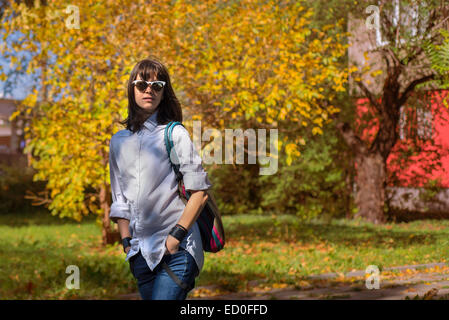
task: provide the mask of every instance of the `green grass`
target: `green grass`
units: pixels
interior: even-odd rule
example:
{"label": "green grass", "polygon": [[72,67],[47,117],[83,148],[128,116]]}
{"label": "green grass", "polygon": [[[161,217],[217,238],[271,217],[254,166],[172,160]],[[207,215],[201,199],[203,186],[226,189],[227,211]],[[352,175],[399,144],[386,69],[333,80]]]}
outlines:
{"label": "green grass", "polygon": [[449,253],[449,221],[417,221],[409,223],[390,224],[377,226],[359,221],[336,220],[329,223],[317,220],[309,222],[303,222],[292,216],[268,217],[246,216],[225,218],[225,225],[228,237],[228,244],[222,253],[214,254],[207,254],[206,261],[199,284],[218,283],[224,290],[239,291],[245,288],[249,280],[264,279],[271,283],[285,283],[295,285],[309,275],[333,272],[345,273],[354,270],[364,270],[370,265],[377,265],[380,269],[394,266],[435,262],[445,262]]}
{"label": "green grass", "polygon": [[[101,228],[91,219],[83,223],[79,223],[42,214],[28,215],[0,215],[0,299],[104,299],[111,298],[123,292],[130,292],[134,289],[133,278],[118,246],[109,246],[105,248],[100,245],[101,239]],[[66,268],[70,265],[75,265],[79,267],[80,273],[80,290],[70,290],[66,288],[66,280],[72,273],[66,273]]]}
{"label": "green grass", "polygon": [[[206,253],[204,268],[196,282],[196,286],[218,285],[219,290],[232,292],[246,290],[250,280],[262,280],[264,285],[275,287],[280,284],[297,284],[309,275],[331,272],[348,272],[352,270],[365,270],[368,265],[376,265],[380,268],[411,264],[445,262],[449,252],[449,221],[418,221],[377,226],[359,221],[338,220],[327,222],[317,220],[304,222],[292,216],[234,216],[224,218],[227,241],[226,248],[217,254]],[[101,247],[101,230],[93,219],[80,223],[41,214],[11,215],[0,215],[0,299],[109,299],[121,294],[136,292],[136,286],[120,246]],[[67,290],[65,283],[70,274],[65,273],[68,265],[77,265],[80,271],[80,290]]]}

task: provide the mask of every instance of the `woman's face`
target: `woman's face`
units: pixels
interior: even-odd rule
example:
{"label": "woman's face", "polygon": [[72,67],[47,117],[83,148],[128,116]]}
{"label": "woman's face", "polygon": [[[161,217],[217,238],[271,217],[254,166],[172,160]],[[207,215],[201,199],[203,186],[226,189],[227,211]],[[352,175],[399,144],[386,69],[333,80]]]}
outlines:
{"label": "woman's face", "polygon": [[[158,92],[154,90],[149,85],[144,92],[139,91],[134,85],[134,90],[135,100],[138,106],[151,112],[154,112],[157,108],[163,96],[164,88]],[[157,81],[156,77],[154,76],[147,81]],[[143,80],[138,74],[136,80]]]}

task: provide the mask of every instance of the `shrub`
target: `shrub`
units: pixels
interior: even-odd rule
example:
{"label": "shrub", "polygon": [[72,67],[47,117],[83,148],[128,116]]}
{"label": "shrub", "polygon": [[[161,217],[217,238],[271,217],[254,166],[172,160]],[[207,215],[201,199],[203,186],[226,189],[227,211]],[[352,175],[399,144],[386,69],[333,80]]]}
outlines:
{"label": "shrub", "polygon": [[207,169],[211,181],[213,185],[212,189],[217,202],[218,207],[222,215],[230,215],[254,213],[260,212],[260,194],[259,167],[256,165],[222,165],[213,167]]}
{"label": "shrub", "polygon": [[[280,162],[277,175],[270,176],[262,176],[261,180],[264,187],[264,198],[261,205],[266,212],[270,210],[285,214],[294,214],[303,218],[312,218],[323,214],[334,217],[345,215],[350,208],[350,196],[346,181],[346,175],[344,164],[338,161],[342,153],[339,149],[337,137],[325,134],[322,136],[318,136],[308,142],[300,157],[290,165]],[[280,159],[285,158],[280,155]]]}
{"label": "shrub", "polygon": [[25,197],[27,190],[36,193],[45,189],[45,182],[37,182],[33,181],[34,170],[29,167],[9,166],[4,164],[0,164],[0,214],[16,212],[30,211],[33,207],[31,203],[31,200],[25,199]]}

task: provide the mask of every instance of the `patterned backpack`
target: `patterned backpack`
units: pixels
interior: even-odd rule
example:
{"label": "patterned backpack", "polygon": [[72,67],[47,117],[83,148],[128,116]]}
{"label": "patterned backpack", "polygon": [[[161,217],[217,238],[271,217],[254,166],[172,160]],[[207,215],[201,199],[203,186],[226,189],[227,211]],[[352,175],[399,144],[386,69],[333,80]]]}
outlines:
{"label": "patterned backpack", "polygon": [[[201,234],[203,250],[207,252],[217,252],[224,248],[225,238],[224,230],[221,218],[215,199],[210,190],[205,190],[208,196],[208,199],[204,207],[196,220]],[[190,197],[190,193],[184,189],[183,176],[179,169],[180,165],[172,163],[170,157],[171,151],[173,147],[172,131],[176,125],[183,125],[182,123],[172,121],[166,125],[164,136],[164,141],[169,156],[169,160],[175,172],[178,183],[178,191],[182,201],[186,204]],[[178,160],[176,152],[173,153],[177,160]]]}

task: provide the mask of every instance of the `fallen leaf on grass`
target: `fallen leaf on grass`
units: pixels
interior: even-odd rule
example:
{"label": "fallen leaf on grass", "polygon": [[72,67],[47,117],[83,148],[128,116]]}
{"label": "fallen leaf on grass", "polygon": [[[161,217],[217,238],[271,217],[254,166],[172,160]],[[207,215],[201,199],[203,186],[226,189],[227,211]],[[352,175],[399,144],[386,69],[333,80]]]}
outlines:
{"label": "fallen leaf on grass", "polygon": [[436,288],[434,288],[430,290],[424,294],[423,299],[426,300],[432,300],[437,294],[439,290]]}
{"label": "fallen leaf on grass", "polygon": [[206,288],[196,288],[191,294],[192,297],[198,297],[196,298],[205,297],[211,297],[225,293],[226,292],[221,292],[221,291],[217,289],[213,290]]}
{"label": "fallen leaf on grass", "polygon": [[287,287],[288,285],[285,283],[274,283],[273,286],[273,288],[278,289],[282,289]]}
{"label": "fallen leaf on grass", "polygon": [[302,288],[310,288],[312,286],[309,282],[305,281],[303,281],[303,280],[299,282],[299,286]]}

